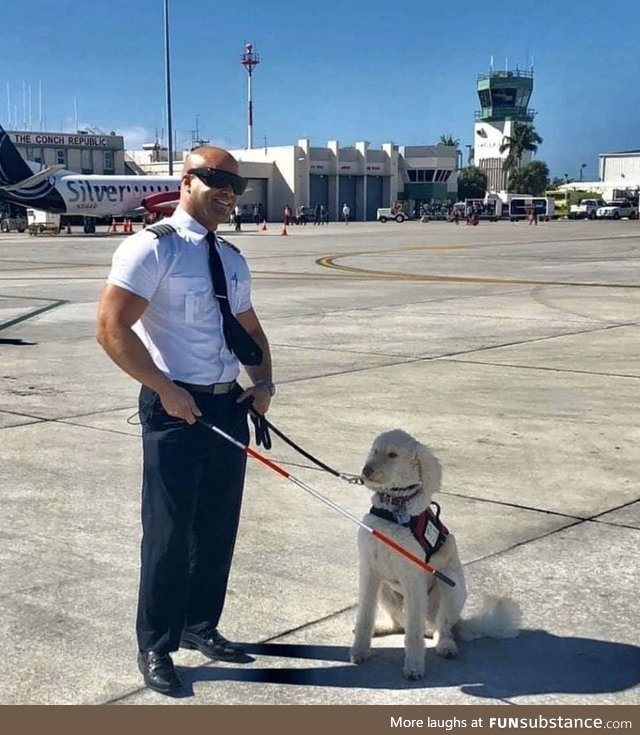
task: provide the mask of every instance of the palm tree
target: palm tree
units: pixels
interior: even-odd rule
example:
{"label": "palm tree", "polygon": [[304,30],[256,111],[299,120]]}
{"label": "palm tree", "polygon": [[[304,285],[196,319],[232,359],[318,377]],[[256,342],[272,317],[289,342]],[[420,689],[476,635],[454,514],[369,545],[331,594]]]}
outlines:
{"label": "palm tree", "polygon": [[499,150],[500,154],[508,150],[508,153],[503,165],[503,171],[510,173],[513,168],[520,166],[522,157],[526,151],[535,153],[543,140],[538,134],[532,124],[515,121],[513,128],[512,136],[505,136]]}
{"label": "palm tree", "polygon": [[453,147],[458,148],[460,141],[458,138],[453,138],[453,136],[449,135],[442,134],[439,140],[440,144]]}

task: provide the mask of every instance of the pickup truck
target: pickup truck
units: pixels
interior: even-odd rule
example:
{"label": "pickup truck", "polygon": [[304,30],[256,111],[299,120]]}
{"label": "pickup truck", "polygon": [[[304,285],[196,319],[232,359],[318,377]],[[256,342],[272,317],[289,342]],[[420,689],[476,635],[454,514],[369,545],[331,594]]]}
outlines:
{"label": "pickup truck", "polygon": [[376,218],[378,222],[384,223],[390,220],[394,220],[399,223],[404,222],[408,217],[404,211],[400,210],[399,211],[393,208],[378,208]]}
{"label": "pickup truck", "polygon": [[627,217],[630,219],[634,219],[638,217],[638,209],[626,199],[612,201],[597,209],[596,213],[596,217],[600,219],[610,218],[613,219],[619,219],[623,217]]}
{"label": "pickup truck", "polygon": [[569,219],[595,219],[597,210],[606,206],[605,202],[600,199],[582,199],[579,204],[574,204],[570,206]]}

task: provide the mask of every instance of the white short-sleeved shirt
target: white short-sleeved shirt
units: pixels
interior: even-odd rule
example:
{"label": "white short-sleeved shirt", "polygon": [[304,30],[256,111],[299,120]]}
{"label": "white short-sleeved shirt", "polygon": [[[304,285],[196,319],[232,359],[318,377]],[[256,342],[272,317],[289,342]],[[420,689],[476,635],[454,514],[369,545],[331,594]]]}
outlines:
{"label": "white short-sleeved shirt", "polygon": [[[132,326],[148,350],[156,366],[171,379],[197,384],[208,384],[235,380],[240,372],[236,356],[227,349],[222,330],[222,316],[213,292],[209,267],[207,229],[178,206],[173,215],[161,222],[174,226],[176,234],[157,236],[144,230],[124,240],[115,251],[107,282],[127,290],[147,300],[149,304],[139,321]],[[236,315],[251,309],[251,282],[249,270],[244,257],[232,247],[218,240],[218,249],[224,268],[231,311]]]}

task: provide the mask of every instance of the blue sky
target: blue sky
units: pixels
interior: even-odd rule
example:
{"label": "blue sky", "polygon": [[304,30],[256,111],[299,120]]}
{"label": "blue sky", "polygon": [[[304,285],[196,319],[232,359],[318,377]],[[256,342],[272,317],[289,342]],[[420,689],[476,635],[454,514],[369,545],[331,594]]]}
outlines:
{"label": "blue sky", "polygon": [[[246,145],[246,74],[239,61],[245,41],[252,41],[262,60],[254,74],[254,145],[289,145],[306,136],[316,146],[338,139],[343,146],[367,139],[375,148],[386,142],[410,145],[434,143],[442,133],[459,138],[462,146],[472,142],[474,112],[478,107],[476,74],[487,72],[492,54],[496,68],[526,68],[532,56],[535,76],[531,105],[538,113],[534,125],[544,140],[537,157],[547,162],[552,175],[578,176],[580,165],[586,162],[585,179],[597,178],[597,153],[640,148],[640,8],[636,0],[619,0],[611,7],[599,0],[538,0],[530,4],[504,0],[406,3],[372,0],[325,0],[317,3],[285,0],[246,0],[242,3],[183,0],[169,0],[173,118],[179,148],[190,142],[197,125],[201,137],[234,149]],[[6,0],[2,8],[3,41],[0,50],[0,121],[6,127],[40,127],[40,87],[45,128],[52,131],[73,130],[76,108],[80,128],[92,127],[125,135],[127,148],[151,141],[165,129],[163,0],[96,0],[89,4],[59,0]]]}

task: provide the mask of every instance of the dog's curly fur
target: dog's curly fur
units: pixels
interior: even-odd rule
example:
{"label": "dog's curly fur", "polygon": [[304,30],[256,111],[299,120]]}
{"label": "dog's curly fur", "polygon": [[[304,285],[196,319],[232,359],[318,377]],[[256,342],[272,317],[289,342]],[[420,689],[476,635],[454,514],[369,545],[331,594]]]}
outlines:
{"label": "dog's curly fur", "polygon": [[[359,600],[354,642],[351,651],[351,662],[360,664],[370,655],[371,636],[405,632],[405,659],[403,673],[409,679],[419,679],[424,675],[425,633],[433,634],[436,653],[444,657],[457,656],[456,638],[467,640],[480,637],[513,637],[518,634],[520,613],[516,603],[504,597],[490,598],[479,615],[465,621],[460,617],[467,597],[464,573],[453,534],[449,534],[446,541],[428,562],[455,582],[455,587],[450,587],[378,541],[365,529],[361,528],[358,537],[360,565]],[[392,430],[379,435],[374,441],[362,472],[363,485],[373,491],[372,506],[392,511],[402,504],[401,497],[408,498],[404,504],[410,516],[420,515],[431,503],[433,494],[441,488],[441,468],[439,462],[427,447],[402,430]],[[424,551],[407,527],[369,513],[363,519],[366,525],[383,533],[420,558],[424,558]],[[388,621],[376,620],[377,604],[387,615]],[[397,498],[393,504],[388,501],[391,497]]]}

